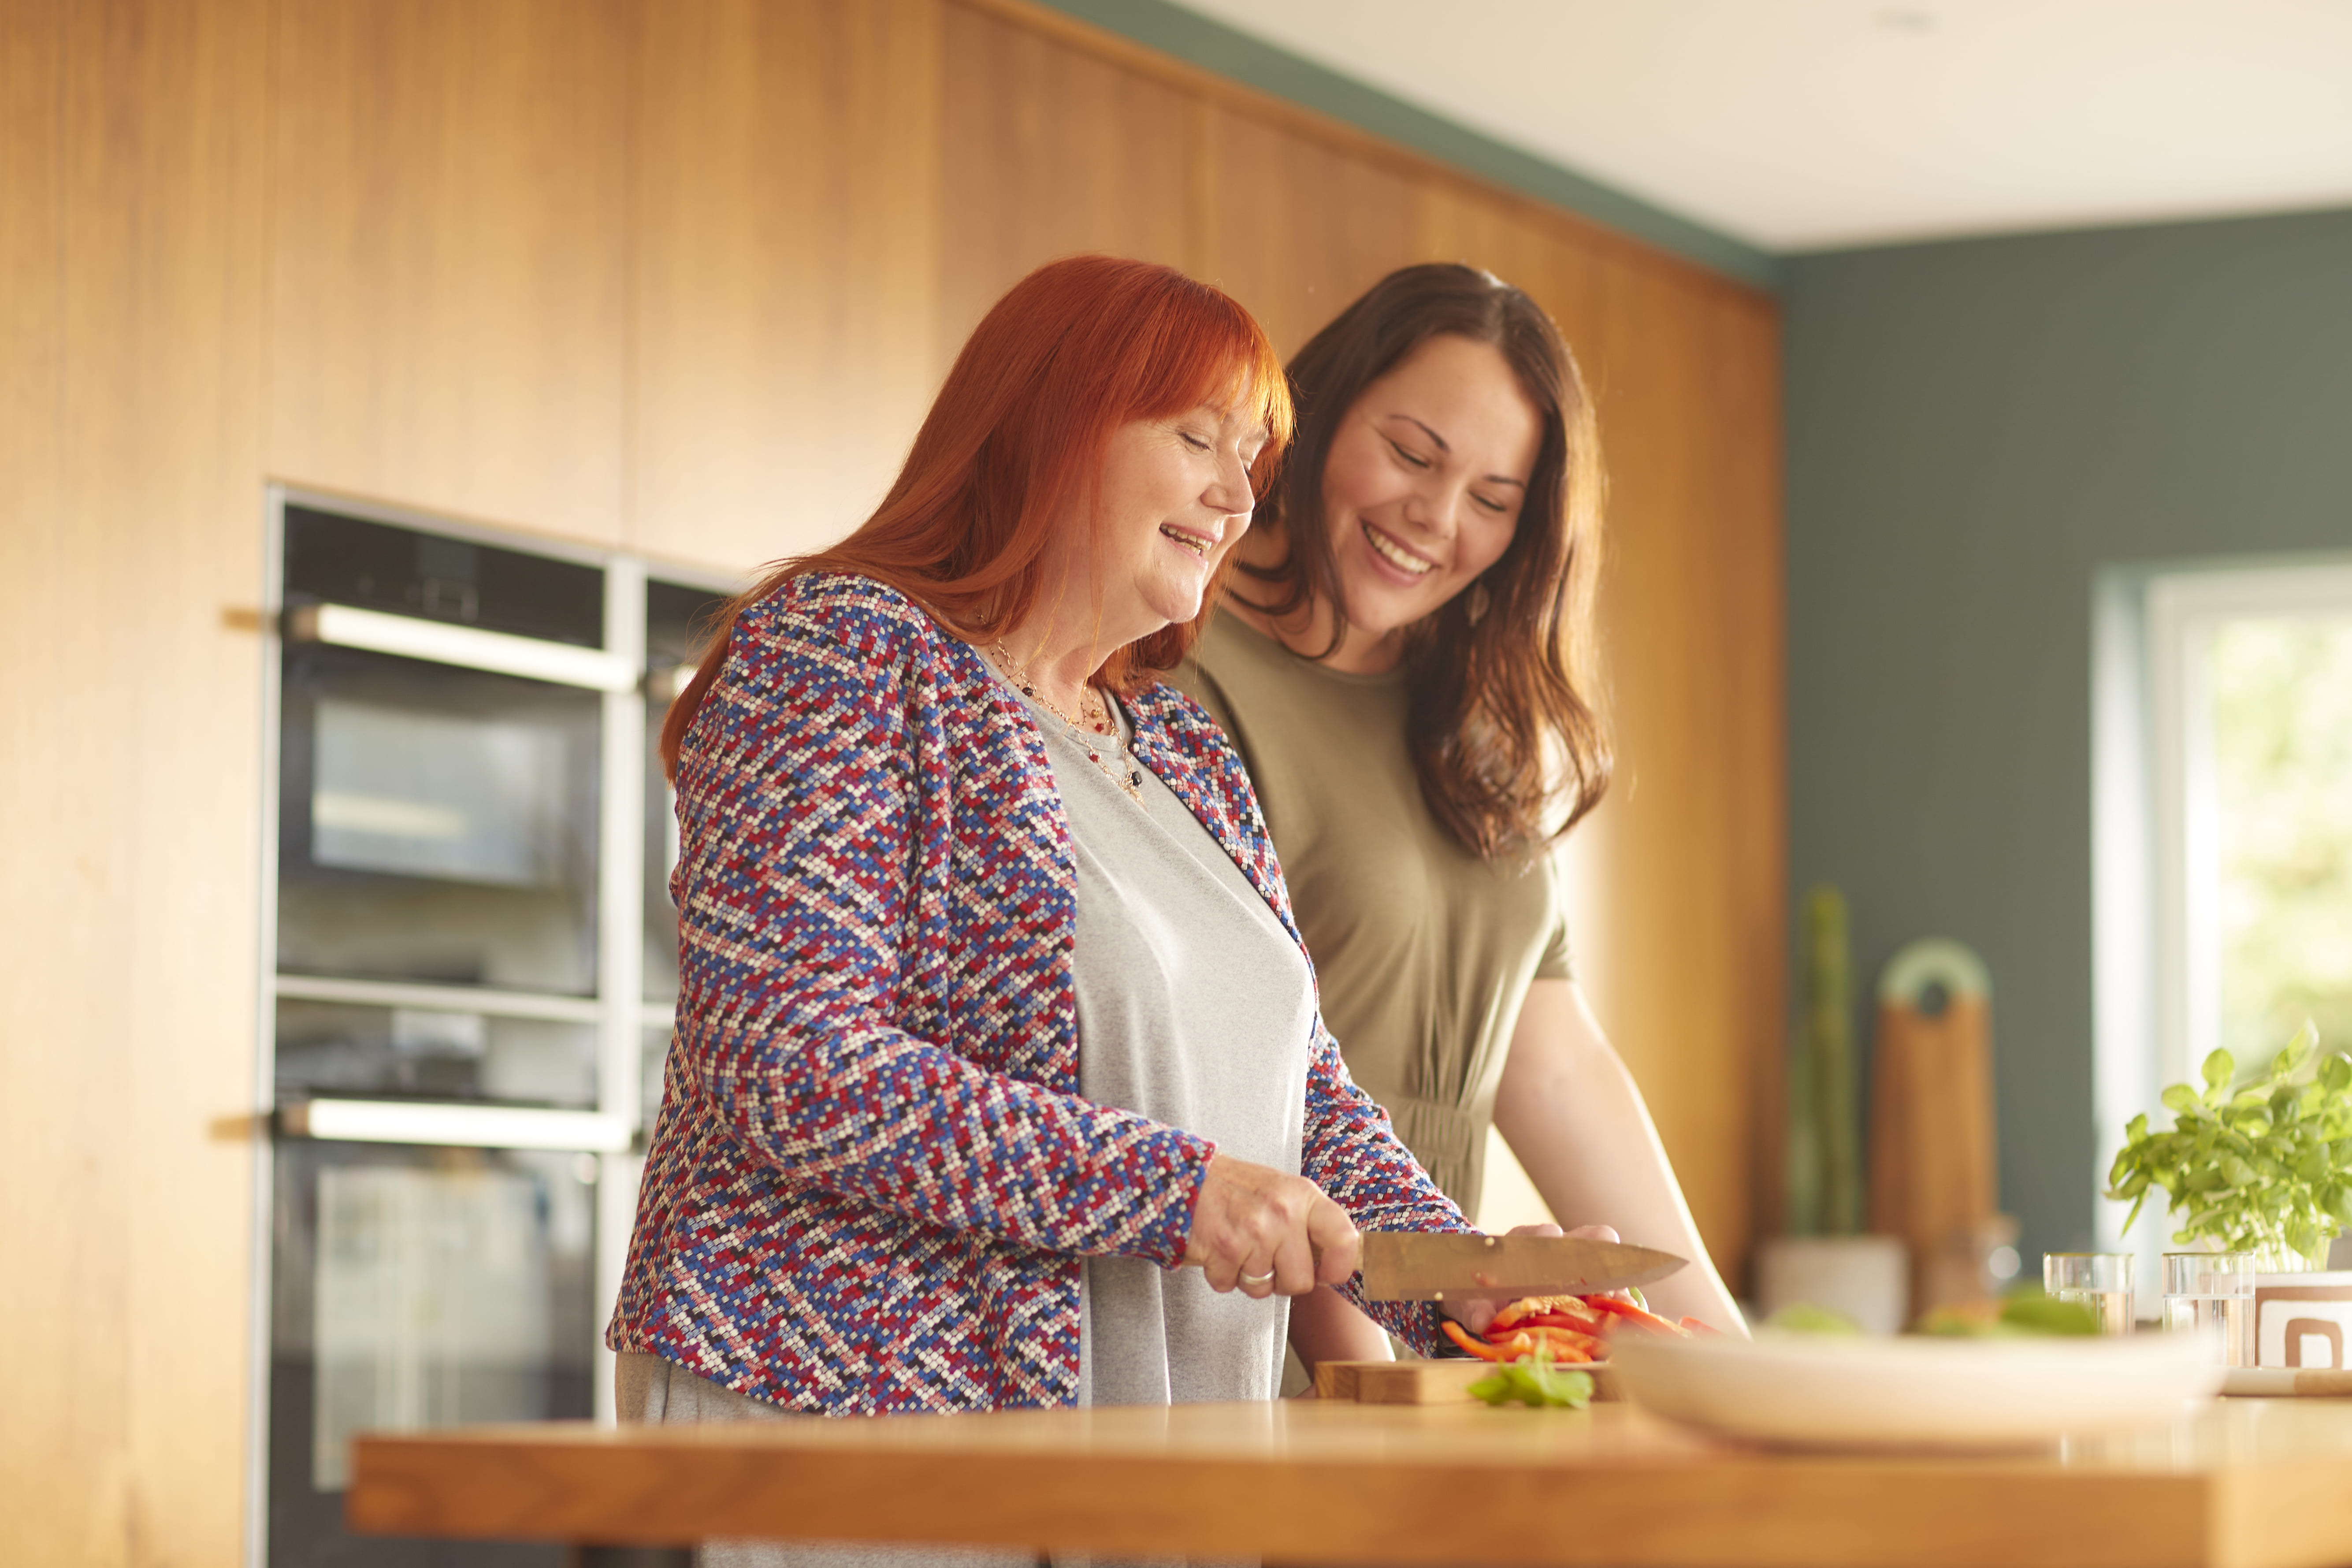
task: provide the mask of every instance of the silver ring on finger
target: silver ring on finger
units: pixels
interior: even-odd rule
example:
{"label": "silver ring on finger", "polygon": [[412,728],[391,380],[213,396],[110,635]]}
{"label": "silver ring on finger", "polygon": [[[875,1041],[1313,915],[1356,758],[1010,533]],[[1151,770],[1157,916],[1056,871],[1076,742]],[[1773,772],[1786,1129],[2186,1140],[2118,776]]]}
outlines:
{"label": "silver ring on finger", "polygon": [[1252,1286],[1269,1284],[1276,1277],[1272,1270],[1265,1274],[1259,1275],[1242,1273],[1238,1276],[1240,1283]]}

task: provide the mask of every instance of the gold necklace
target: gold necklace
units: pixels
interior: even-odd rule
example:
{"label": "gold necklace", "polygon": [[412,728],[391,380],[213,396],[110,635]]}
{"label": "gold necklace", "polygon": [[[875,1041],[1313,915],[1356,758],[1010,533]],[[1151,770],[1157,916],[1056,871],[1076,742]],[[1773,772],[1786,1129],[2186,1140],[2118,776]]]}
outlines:
{"label": "gold necklace", "polygon": [[[988,647],[991,655],[1024,696],[1034,700],[1065,722],[1066,732],[1084,741],[1088,760],[1118,784],[1129,797],[1141,805],[1140,773],[1126,758],[1125,746],[1107,700],[1090,685],[1081,686],[1080,716],[1071,716],[1041,689],[1041,685],[999,640]],[[1097,737],[1108,737],[1108,748],[1079,732]],[[1089,712],[1090,706],[1099,708],[1099,712]]]}

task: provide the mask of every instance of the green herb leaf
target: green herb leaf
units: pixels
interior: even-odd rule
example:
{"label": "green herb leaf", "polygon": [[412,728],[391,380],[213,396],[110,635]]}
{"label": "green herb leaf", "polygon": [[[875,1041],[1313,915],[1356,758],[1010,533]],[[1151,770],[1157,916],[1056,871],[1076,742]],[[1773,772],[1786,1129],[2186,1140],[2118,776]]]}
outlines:
{"label": "green herb leaf", "polygon": [[1557,1369],[1547,1355],[1496,1365],[1491,1373],[1467,1386],[1469,1394],[1496,1407],[1517,1402],[1531,1407],[1582,1408],[1590,1402],[1594,1387],[1591,1376],[1581,1371]]}
{"label": "green herb leaf", "polygon": [[2211,1052],[2200,1067],[2200,1082],[2168,1085],[2160,1098],[2175,1119],[2169,1130],[2154,1131],[2144,1115],[2133,1118],[2109,1167],[2107,1197],[2132,1204],[2126,1226],[2135,1222],[2149,1191],[2163,1192],[2176,1225],[2172,1237],[2178,1246],[2212,1244],[2233,1249],[2291,1248],[2309,1255],[2352,1225],[2352,1057],[2341,1051],[2319,1055],[2316,1030],[2307,1023],[2284,1048],[2273,1055],[2247,1087],[2234,1091],[2236,1059],[2226,1050]]}

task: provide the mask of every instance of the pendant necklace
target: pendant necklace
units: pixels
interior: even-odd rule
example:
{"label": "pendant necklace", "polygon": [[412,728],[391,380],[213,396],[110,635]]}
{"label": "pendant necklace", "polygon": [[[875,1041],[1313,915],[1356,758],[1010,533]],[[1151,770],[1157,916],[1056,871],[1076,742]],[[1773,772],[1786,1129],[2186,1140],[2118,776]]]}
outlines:
{"label": "pendant necklace", "polygon": [[1080,715],[1071,716],[1043,691],[1041,685],[999,640],[989,647],[989,653],[1024,697],[1032,699],[1066,723],[1066,731],[1084,742],[1088,760],[1118,784],[1130,798],[1142,805],[1140,771],[1129,762],[1118,723],[1108,700],[1090,685],[1081,687]]}

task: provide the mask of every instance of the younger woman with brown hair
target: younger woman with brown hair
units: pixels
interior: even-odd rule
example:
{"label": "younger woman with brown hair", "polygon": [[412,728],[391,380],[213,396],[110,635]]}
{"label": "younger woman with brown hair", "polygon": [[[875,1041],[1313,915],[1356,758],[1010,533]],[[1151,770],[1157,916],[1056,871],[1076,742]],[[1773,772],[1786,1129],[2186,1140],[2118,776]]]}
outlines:
{"label": "younger woman with brown hair", "polygon": [[[1288,366],[1299,427],[1281,478],[1261,500],[1225,606],[1176,679],[1218,718],[1249,766],[1318,974],[1324,1008],[1353,1077],[1393,1118],[1399,1136],[1465,1212],[1476,1212],[1489,1123],[1500,1130],[1555,1214],[1607,1214],[1627,1240],[1678,1252],[1695,1264],[1651,1289],[1660,1307],[1738,1331],[1740,1318],[1707,1258],[1639,1092],[1570,974],[1563,903],[1551,850],[1609,786],[1608,731],[1595,698],[1591,625],[1604,489],[1594,416],[1573,360],[1552,321],[1525,293],[1470,267],[1426,264],[1392,272],[1309,342]],[[1305,1360],[1384,1353],[1377,1330],[1328,1292],[1294,1310],[1292,1341]]]}

